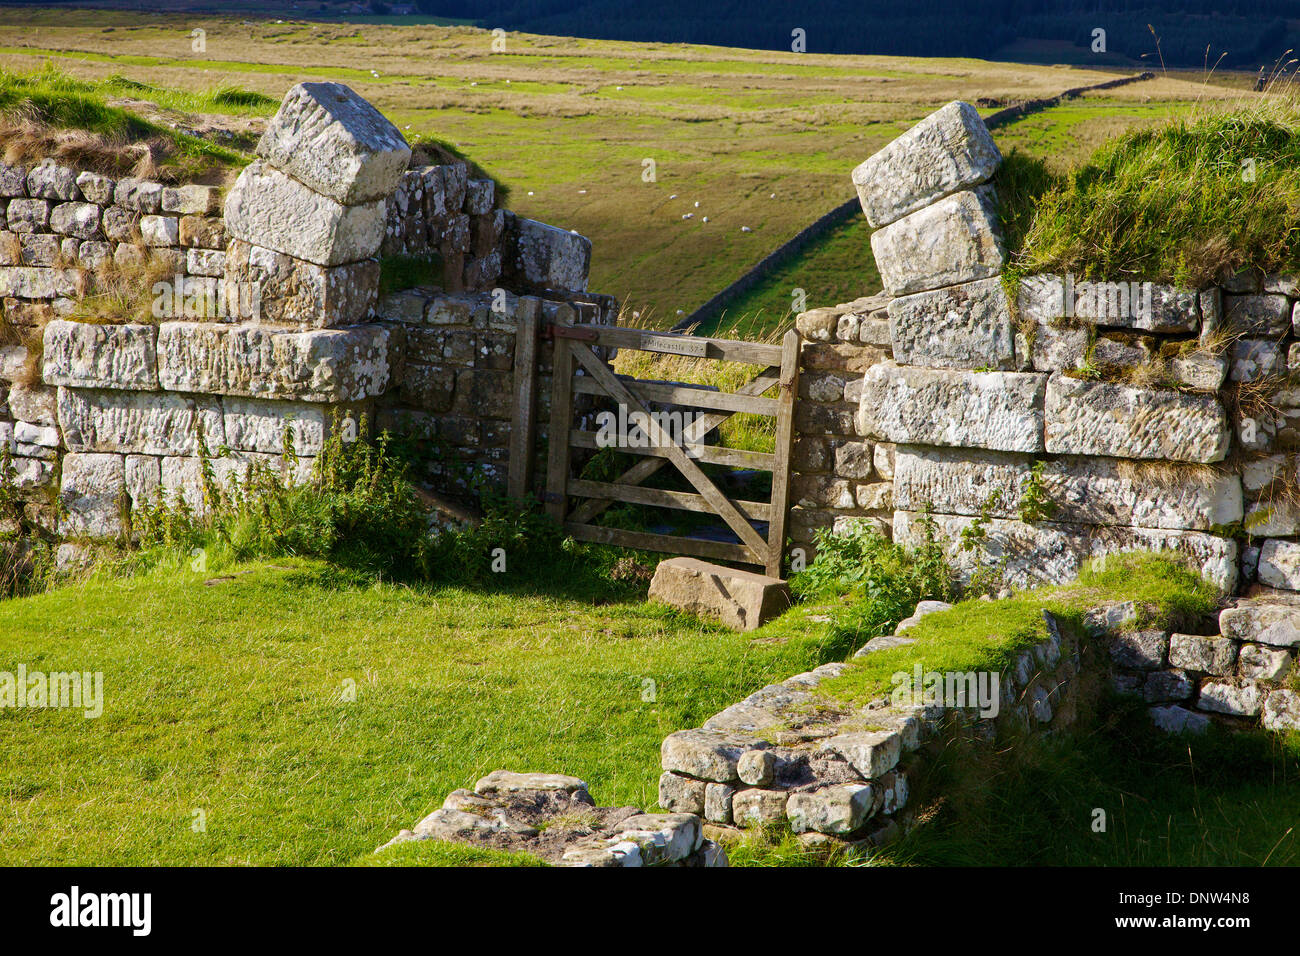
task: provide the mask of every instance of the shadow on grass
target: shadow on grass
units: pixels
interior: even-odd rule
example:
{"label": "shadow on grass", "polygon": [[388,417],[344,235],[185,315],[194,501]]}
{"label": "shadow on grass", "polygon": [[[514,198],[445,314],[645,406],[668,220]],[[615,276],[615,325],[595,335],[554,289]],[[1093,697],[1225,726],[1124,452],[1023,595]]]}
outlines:
{"label": "shadow on grass", "polygon": [[1103,702],[1099,721],[1087,730],[1052,738],[1026,739],[992,754],[956,742],[917,780],[919,825],[885,855],[892,862],[905,865],[1244,866],[1300,865],[1300,734],[1283,737],[1257,730],[1237,731],[1214,727],[1202,737],[1162,735],[1151,726],[1143,703],[1112,698]]}

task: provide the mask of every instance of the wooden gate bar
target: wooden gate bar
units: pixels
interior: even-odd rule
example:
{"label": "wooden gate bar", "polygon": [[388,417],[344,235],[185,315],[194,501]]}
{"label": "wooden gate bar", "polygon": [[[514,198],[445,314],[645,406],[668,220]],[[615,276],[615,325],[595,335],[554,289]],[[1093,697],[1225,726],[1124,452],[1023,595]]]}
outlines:
{"label": "wooden gate bar", "polygon": [[647,417],[646,425],[652,442],[666,451],[668,458],[697,490],[714,508],[717,513],[745,544],[760,556],[767,550],[768,544],[701,470],[692,458],[665,434],[639,400],[630,394],[608,366],[584,344],[574,343],[573,354],[580,365],[602,385],[610,397],[623,404],[631,411],[638,411]]}
{"label": "wooden gate bar", "polygon": [[741,545],[704,539],[683,537],[631,531],[598,526],[564,522],[563,531],[577,540],[672,554],[684,554],[705,559],[728,561],[745,564],[763,564],[762,554],[755,554],[752,549]]}
{"label": "wooden gate bar", "polygon": [[536,387],[537,345],[540,311],[535,309],[532,314],[520,322],[517,328],[514,352],[514,402],[510,440],[507,492],[510,497],[521,500],[528,494],[531,485],[536,426]]}
{"label": "wooden gate bar", "polygon": [[673,354],[681,354],[681,350],[670,345],[673,339],[695,343],[704,342],[706,351],[701,357],[745,364],[765,366],[778,366],[782,359],[782,346],[772,344],[716,339],[666,333],[652,333],[638,329],[602,326],[575,326],[574,329],[596,329],[601,345],[634,350]]}
{"label": "wooden gate bar", "polygon": [[[712,513],[713,509],[701,495],[611,483],[575,479],[571,479],[568,484],[569,493],[576,496],[602,498],[616,501],[704,513]],[[734,506],[750,520],[769,521],[770,505],[766,502],[731,499]]]}
{"label": "wooden gate bar", "polygon": [[[616,481],[623,484],[638,485],[660,470],[668,462],[665,458],[656,456],[642,459],[618,477]],[[687,428],[684,438],[689,445],[698,441],[731,416],[727,414],[706,414],[694,420]],[[780,382],[779,366],[769,368],[737,390],[735,394],[759,395]],[[580,523],[588,523],[605,510],[611,502],[599,499],[590,499],[577,507],[573,514],[573,520]],[[754,464],[743,466],[770,470],[771,464],[766,465]]]}
{"label": "wooden gate bar", "polygon": [[561,336],[554,339],[552,404],[548,441],[547,513],[560,523],[565,519],[569,456],[568,436],[573,416],[573,393],[572,389],[573,369],[572,348],[586,348]]}
{"label": "wooden gate bar", "polygon": [[[621,376],[619,380],[628,388],[629,392],[643,401],[664,403],[726,411],[733,413],[741,412],[763,415],[775,415],[778,409],[778,400],[706,389],[646,382]],[[605,390],[595,382],[579,378],[575,383],[575,391],[581,394],[604,395]]]}
{"label": "wooden gate bar", "polygon": [[[757,452],[695,443],[685,446],[687,454],[699,462],[735,467],[771,471],[775,465],[776,457],[773,453]],[[599,433],[574,429],[570,431],[570,444],[574,447],[599,450],[604,447],[599,441]],[[641,448],[614,449],[632,454],[650,456],[666,463],[671,457],[664,445]]]}

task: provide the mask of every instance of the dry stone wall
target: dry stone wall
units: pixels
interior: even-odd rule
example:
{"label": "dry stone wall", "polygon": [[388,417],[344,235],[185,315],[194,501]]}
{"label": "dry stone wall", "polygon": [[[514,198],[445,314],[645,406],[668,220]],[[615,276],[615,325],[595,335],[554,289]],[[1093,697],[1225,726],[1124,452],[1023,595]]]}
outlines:
{"label": "dry stone wall", "polygon": [[892,515],[894,446],[889,441],[869,441],[858,434],[855,425],[864,373],[892,356],[885,296],[870,296],[832,307],[820,308],[798,315],[796,327],[801,337],[799,392],[794,409],[795,440],[792,446],[789,526],[791,540],[808,561],[815,557],[814,534],[820,529],[840,531],[855,523],[866,522],[887,534]]}
{"label": "dry stone wall", "polygon": [[[291,90],[223,203],[217,188],[107,177],[50,163],[0,167],[0,280],[6,339],[0,350],[0,435],[29,519],[63,537],[110,537],[130,533],[132,511],[161,498],[204,509],[200,451],[209,453],[216,482],[229,485],[259,466],[296,481],[305,480],[335,421],[367,420],[435,442],[443,453],[428,480],[449,490],[466,489],[471,477],[503,484],[507,466],[516,332],[524,324],[615,321],[618,305],[609,297],[585,293],[591,245],[584,237],[499,210],[492,181],[471,179],[466,163],[410,168],[411,151],[400,133],[369,104],[340,83],[304,83]],[[93,295],[111,269],[145,265],[150,276],[168,277],[150,320],[124,321],[95,313]],[[441,284],[380,296],[382,257],[417,257],[441,268]],[[544,416],[551,346],[537,350]]]}
{"label": "dry stone wall", "polygon": [[1280,732],[1300,729],[1300,695],[1294,683],[1297,653],[1300,649],[1300,602],[1289,596],[1267,595],[1233,602],[1218,615],[1219,634],[1191,634],[1135,627],[1139,610],[1131,601],[1090,612],[1085,624],[1090,638],[1106,645],[1114,689],[1120,694],[1138,696],[1147,703],[1154,726],[1171,733],[1201,733],[1213,720],[1238,727],[1259,727]]}

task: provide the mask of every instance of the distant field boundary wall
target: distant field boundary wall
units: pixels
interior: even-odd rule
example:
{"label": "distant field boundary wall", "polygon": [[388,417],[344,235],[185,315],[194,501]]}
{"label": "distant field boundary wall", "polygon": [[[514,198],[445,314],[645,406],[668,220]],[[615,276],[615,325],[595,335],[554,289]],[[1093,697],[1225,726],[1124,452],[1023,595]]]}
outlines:
{"label": "distant field boundary wall", "polygon": [[[759,261],[754,267],[673,326],[672,331],[686,331],[719,317],[729,305],[798,255],[812,243],[822,238],[835,228],[851,220],[860,210],[859,201],[854,197],[826,213]],[[992,129],[1003,126],[1036,112],[1059,105],[1064,101],[1086,93],[1115,88],[1155,78],[1151,71],[1089,86],[1072,88],[1052,97],[1029,100],[995,112],[984,120],[986,127]]]}

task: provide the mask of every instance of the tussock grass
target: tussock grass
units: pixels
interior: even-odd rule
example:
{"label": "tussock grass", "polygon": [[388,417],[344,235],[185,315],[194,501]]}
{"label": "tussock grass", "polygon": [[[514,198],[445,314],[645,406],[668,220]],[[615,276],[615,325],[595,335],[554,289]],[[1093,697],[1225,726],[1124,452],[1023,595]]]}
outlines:
{"label": "tussock grass", "polygon": [[1289,86],[1254,100],[1207,106],[1156,127],[1125,133],[1096,152],[1090,160],[1068,173],[1055,174],[1036,161],[1012,154],[998,179],[1014,273],[1071,272],[1081,277],[1114,280],[1134,278],[1168,281],[1199,288],[1249,266],[1264,272],[1300,272],[1300,105]]}
{"label": "tussock grass", "polygon": [[190,181],[245,164],[248,156],[155,123],[108,101],[117,95],[145,96],[162,105],[194,110],[209,107],[229,112],[266,112],[275,105],[268,97],[227,85],[198,94],[155,87],[115,75],[104,81],[81,80],[47,62],[42,68],[24,73],[0,69],[0,141],[4,146],[3,161],[12,164],[52,157],[63,163],[116,176],[133,175],[172,181]]}
{"label": "tussock grass", "polygon": [[[1263,732],[1236,732],[1214,727],[1203,737],[1166,737],[1154,731],[1141,702],[1102,701],[1102,714],[1092,731],[1049,738],[1025,738],[997,752],[958,739],[911,780],[918,825],[897,844],[882,851],[875,860],[900,865],[989,866],[1294,866],[1300,863],[1300,831],[1293,825],[1300,813],[1300,734],[1285,738]],[[1094,830],[1097,808],[1105,812],[1105,831]]]}
{"label": "tussock grass", "polygon": [[174,283],[176,278],[175,269],[141,244],[137,243],[143,257],[143,262],[127,263],[111,260],[93,272],[91,288],[87,295],[76,300],[69,318],[75,321],[100,324],[131,323],[156,324],[161,319],[153,314],[154,286],[160,282]]}

